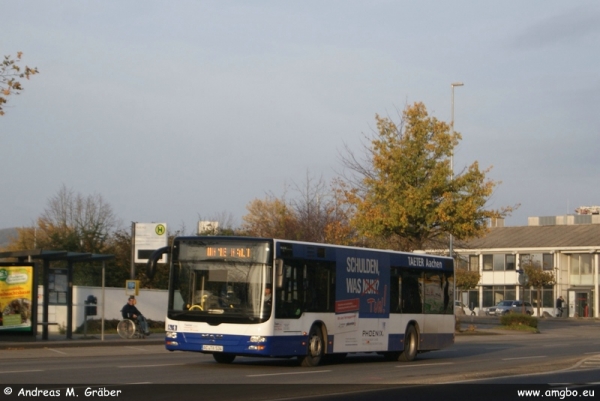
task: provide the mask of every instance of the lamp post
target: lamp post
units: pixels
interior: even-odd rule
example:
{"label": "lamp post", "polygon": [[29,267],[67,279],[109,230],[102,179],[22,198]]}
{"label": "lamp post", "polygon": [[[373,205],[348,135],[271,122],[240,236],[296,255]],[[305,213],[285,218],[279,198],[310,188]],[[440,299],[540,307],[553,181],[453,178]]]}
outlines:
{"label": "lamp post", "polygon": [[[460,86],[464,86],[464,83],[460,82],[451,83],[451,134],[454,135],[454,88]],[[452,259],[453,255],[453,236],[454,235],[450,234],[449,241],[449,255]],[[452,151],[450,160],[451,176],[452,180],[454,179],[453,160],[453,149]]]}

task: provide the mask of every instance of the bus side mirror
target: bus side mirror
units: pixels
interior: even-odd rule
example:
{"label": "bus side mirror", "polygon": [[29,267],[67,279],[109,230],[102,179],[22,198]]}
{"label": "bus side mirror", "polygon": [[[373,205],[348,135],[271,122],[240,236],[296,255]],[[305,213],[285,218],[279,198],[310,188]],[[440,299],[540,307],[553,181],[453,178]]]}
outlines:
{"label": "bus side mirror", "polygon": [[277,258],[276,263],[276,288],[282,288],[283,286],[283,260]]}
{"label": "bus side mirror", "polygon": [[163,254],[170,254],[171,251],[169,246],[154,250],[151,254],[147,261],[146,274],[149,280],[153,280],[154,275],[156,271],[156,266],[159,259],[161,259]]}

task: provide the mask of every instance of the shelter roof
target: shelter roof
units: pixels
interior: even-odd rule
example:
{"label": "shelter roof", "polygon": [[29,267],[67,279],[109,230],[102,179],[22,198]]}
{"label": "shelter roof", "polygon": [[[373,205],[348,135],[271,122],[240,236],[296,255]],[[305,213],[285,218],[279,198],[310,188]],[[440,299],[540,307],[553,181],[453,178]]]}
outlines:
{"label": "shelter roof", "polygon": [[74,262],[85,262],[102,261],[114,259],[115,255],[105,254],[97,254],[62,251],[35,249],[33,250],[12,251],[6,252],[0,252],[0,259],[11,258],[15,258],[22,261],[31,257],[33,259],[39,259],[47,261],[53,261],[62,260]]}

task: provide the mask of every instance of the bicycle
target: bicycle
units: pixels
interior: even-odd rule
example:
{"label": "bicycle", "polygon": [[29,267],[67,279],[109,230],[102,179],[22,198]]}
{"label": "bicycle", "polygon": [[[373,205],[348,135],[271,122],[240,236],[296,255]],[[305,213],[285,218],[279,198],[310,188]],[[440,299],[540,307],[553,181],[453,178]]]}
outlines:
{"label": "bicycle", "polygon": [[146,337],[141,330],[138,323],[130,319],[122,319],[117,326],[117,331],[121,338],[126,339],[138,338],[142,339]]}

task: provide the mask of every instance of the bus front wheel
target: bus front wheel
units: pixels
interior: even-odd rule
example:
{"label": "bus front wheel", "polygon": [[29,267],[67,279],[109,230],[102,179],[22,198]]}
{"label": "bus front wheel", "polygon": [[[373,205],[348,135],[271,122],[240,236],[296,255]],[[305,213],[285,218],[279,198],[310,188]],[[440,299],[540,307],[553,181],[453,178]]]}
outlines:
{"label": "bus front wheel", "polygon": [[398,359],[400,361],[407,362],[412,361],[416,358],[418,350],[418,335],[414,325],[410,325],[407,329],[405,334],[404,343],[404,349],[401,353]]}
{"label": "bus front wheel", "polygon": [[324,346],[323,335],[320,327],[315,325],[310,330],[308,338],[307,355],[299,357],[301,366],[307,367],[311,367],[318,366],[322,359],[324,354]]}
{"label": "bus front wheel", "polygon": [[235,360],[236,356],[235,354],[223,353],[213,353],[213,357],[217,363],[228,364],[233,362]]}

